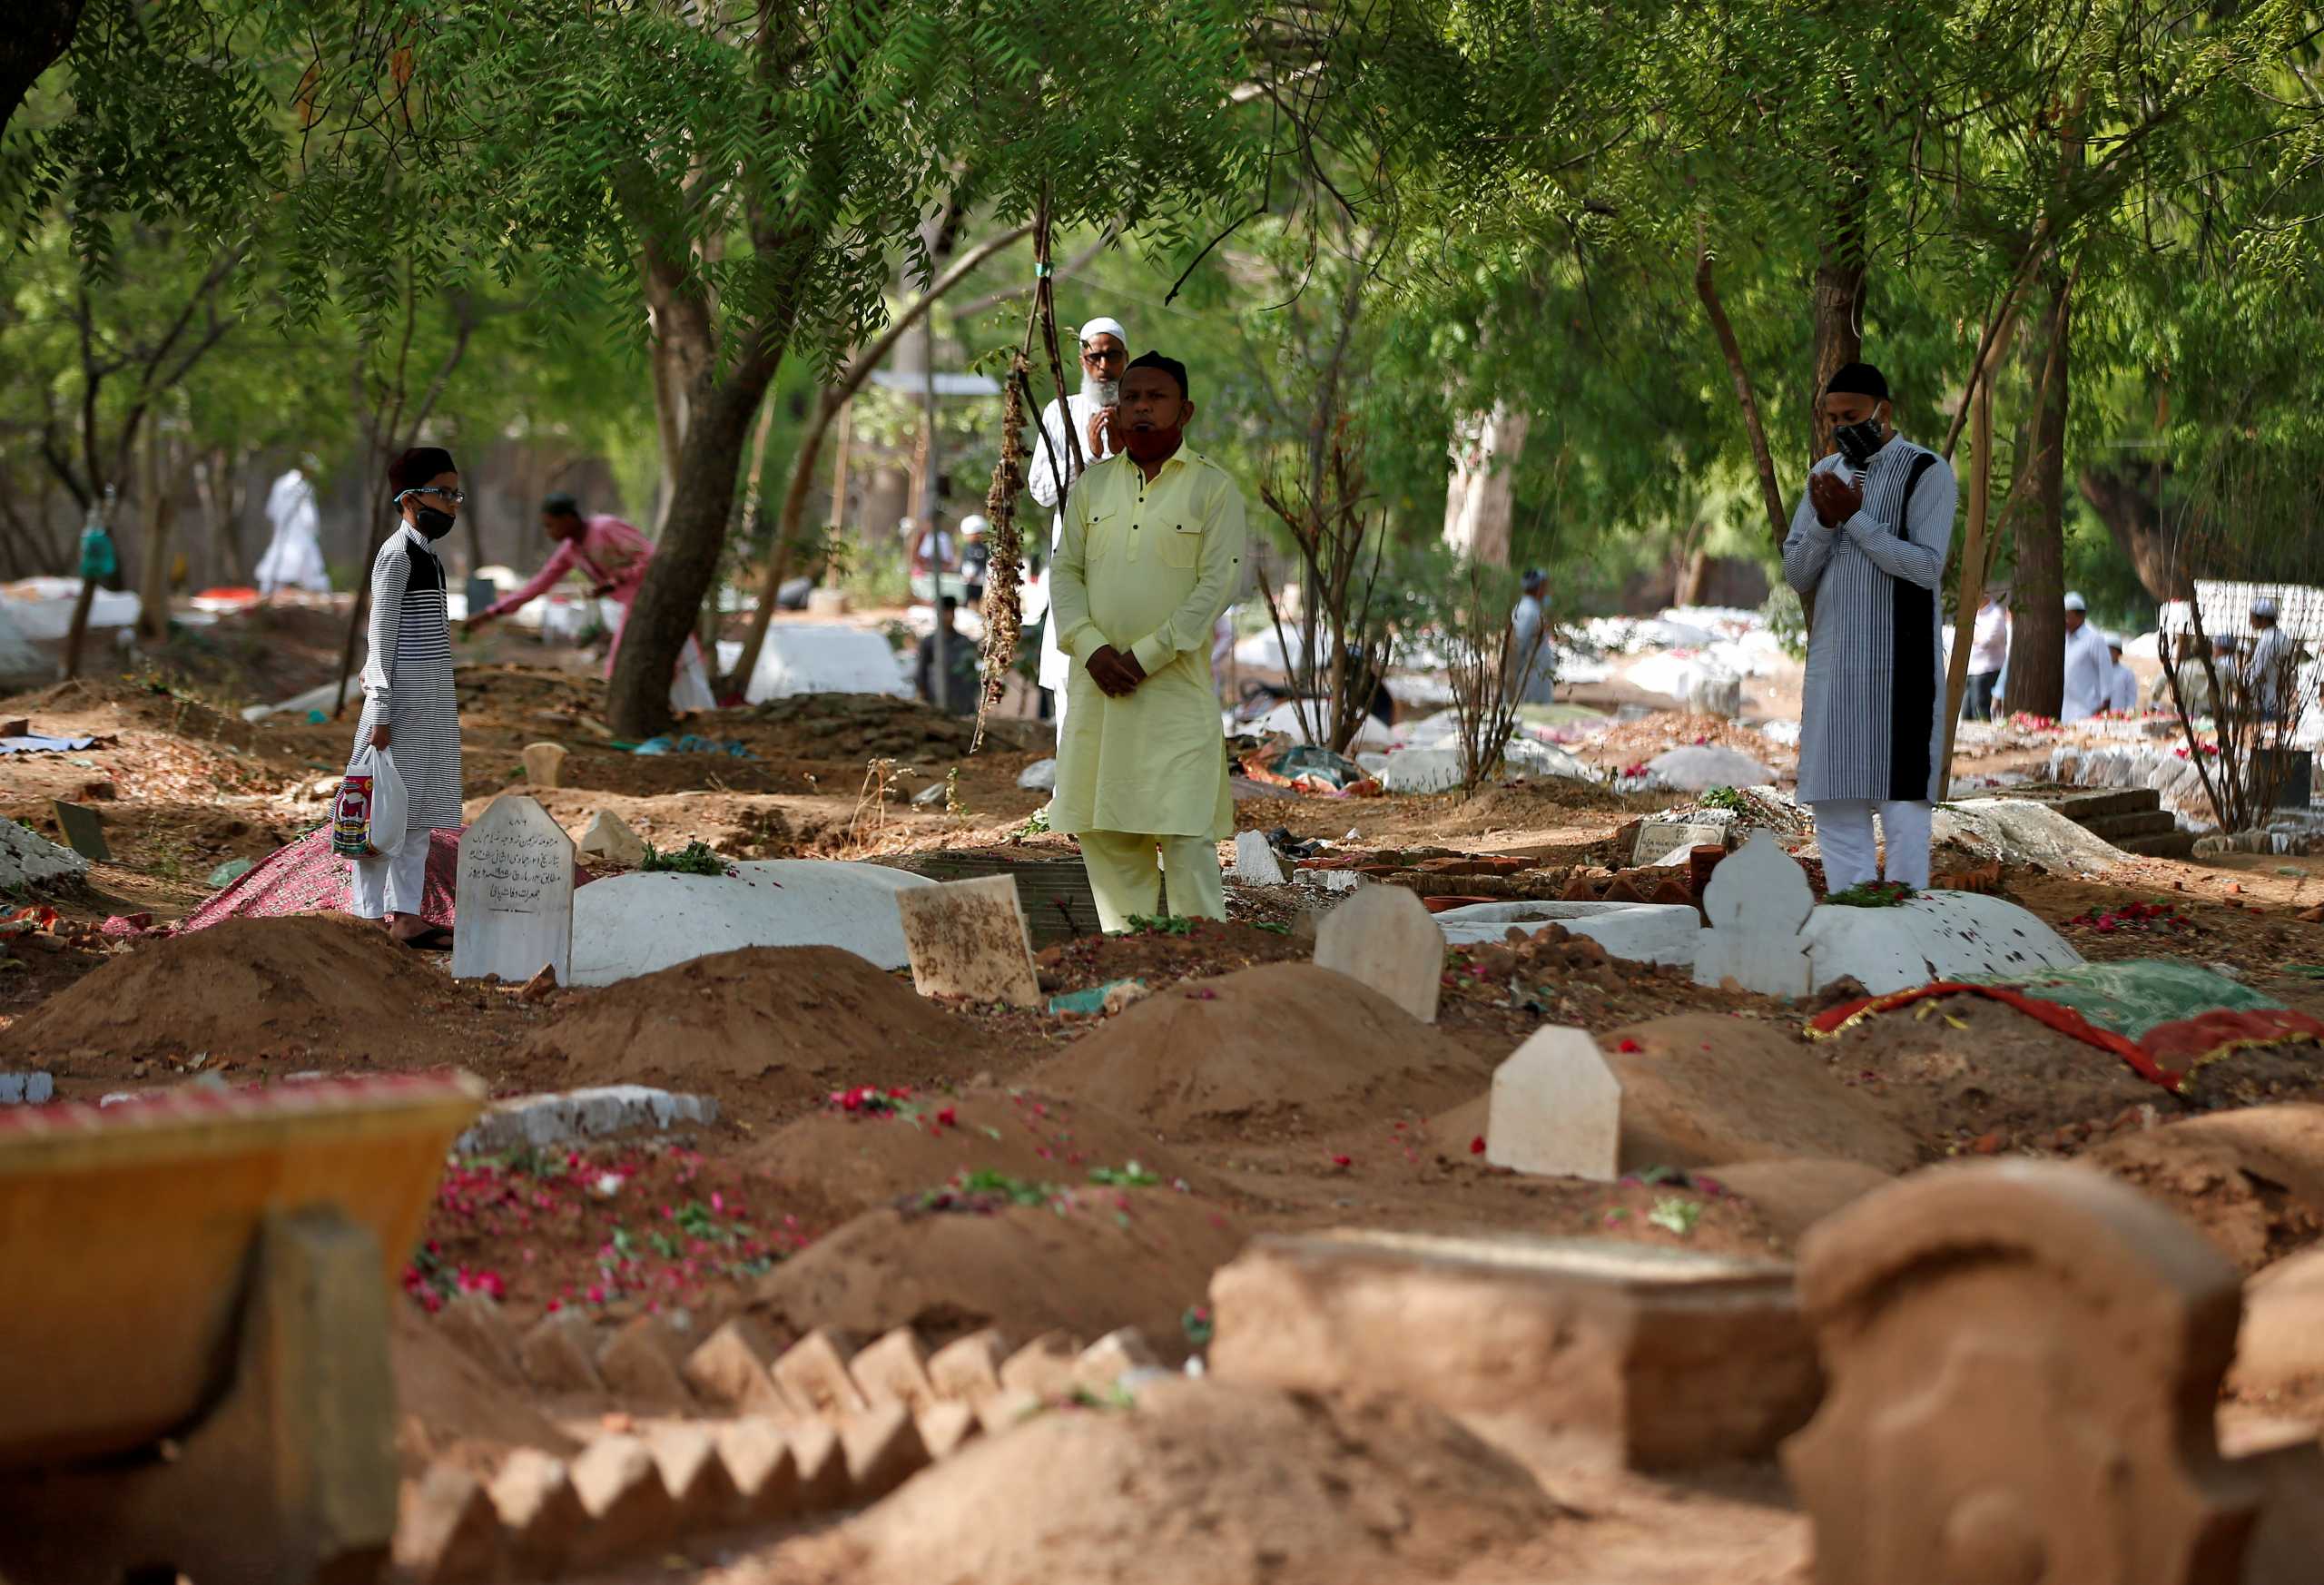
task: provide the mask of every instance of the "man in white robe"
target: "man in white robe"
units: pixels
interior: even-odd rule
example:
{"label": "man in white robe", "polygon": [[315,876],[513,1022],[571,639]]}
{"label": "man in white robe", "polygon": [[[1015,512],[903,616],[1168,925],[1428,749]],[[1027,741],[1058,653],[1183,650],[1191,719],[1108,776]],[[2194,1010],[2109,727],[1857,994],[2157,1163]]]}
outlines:
{"label": "man in white robe", "polygon": [[2293,648],[2290,638],[2278,625],[2280,609],[2274,598],[2264,596],[2254,599],[2249,613],[2253,638],[2242,655],[2240,669],[2245,694],[2260,721],[2272,721],[2282,715],[2284,696],[2292,687]]}
{"label": "man in white robe", "polygon": [[284,587],[328,594],[330,586],[319,537],[319,514],[312,479],[320,466],[311,455],[274,480],[264,508],[272,527],[272,537],[255,571],[255,581],[262,599],[270,599]]}
{"label": "man in white robe", "polygon": [[2066,631],[2063,663],[2063,689],[2060,720],[2067,724],[2085,719],[2105,708],[2110,686],[2112,664],[2102,633],[2087,623],[2085,601],[2081,594],[2070,591],[2063,600],[2063,621]]}
{"label": "man in white robe", "polygon": [[2128,715],[2137,713],[2139,690],[2135,675],[2122,662],[2123,642],[2119,636],[2110,636],[2108,642],[2110,663],[2106,711],[2114,715]]}
{"label": "man in white robe", "polygon": [[[1054,605],[1054,567],[1065,525],[1061,507],[1080,469],[1115,454],[1120,448],[1110,420],[1118,405],[1118,386],[1128,363],[1127,332],[1117,320],[1098,316],[1080,326],[1079,343],[1083,384],[1062,406],[1053,399],[1043,411],[1039,432],[1029,438],[1028,487],[1038,505],[1054,509],[1049,564],[1051,615],[1044,625],[1038,681],[1052,695],[1058,743],[1062,743],[1068,704],[1068,681],[1076,668],[1059,639],[1059,622]],[[1079,465],[1068,440],[1068,425],[1078,446]]]}

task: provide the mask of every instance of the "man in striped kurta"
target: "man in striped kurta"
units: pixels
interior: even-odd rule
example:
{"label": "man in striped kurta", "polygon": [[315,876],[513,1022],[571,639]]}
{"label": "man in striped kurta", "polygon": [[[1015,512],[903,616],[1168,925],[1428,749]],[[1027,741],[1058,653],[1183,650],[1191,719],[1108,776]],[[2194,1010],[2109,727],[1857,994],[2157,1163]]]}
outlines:
{"label": "man in striped kurta", "polygon": [[389,751],[408,798],[405,839],[388,854],[354,861],[350,908],[358,917],[383,920],[394,939],[419,949],[449,950],[451,932],[424,920],[422,904],[430,831],[461,825],[460,742],[453,677],[444,568],[432,546],[452,528],[464,498],[449,452],[430,447],[409,449],[391,467],[389,478],[402,524],[381,546],[372,568],[368,656],[360,676],[365,700],[355,743]]}
{"label": "man in striped kurta", "polygon": [[1954,522],[1957,485],[1942,458],[1894,434],[1886,378],[1869,365],[1856,362],[1836,372],[1820,401],[1839,450],[1816,463],[1784,546],[1785,577],[1814,608],[1803,695],[1797,797],[1813,805],[1828,891],[1843,891],[1881,876],[1871,822],[1876,807],[1886,845],[1886,879],[1922,889],[1928,885],[1933,801],[1938,796],[1945,693],[1937,594]]}

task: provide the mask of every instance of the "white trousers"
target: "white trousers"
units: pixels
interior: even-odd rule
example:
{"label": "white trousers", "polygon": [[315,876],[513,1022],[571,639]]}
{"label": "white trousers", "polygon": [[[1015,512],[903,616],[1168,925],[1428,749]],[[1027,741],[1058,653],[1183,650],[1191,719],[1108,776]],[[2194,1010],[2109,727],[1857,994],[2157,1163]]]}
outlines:
{"label": "white trousers", "polygon": [[352,861],[350,911],[356,917],[375,920],[388,914],[421,914],[427,860],[431,842],[430,832],[417,829],[409,832],[392,854]]}
{"label": "white trousers", "polygon": [[1844,891],[1882,876],[1874,838],[1873,815],[1876,807],[1886,848],[1886,879],[1925,890],[1929,882],[1933,803],[1919,801],[1820,800],[1812,804],[1828,892]]}
{"label": "white trousers", "polygon": [[1068,687],[1061,684],[1051,692],[1056,745],[1061,750],[1068,707]]}

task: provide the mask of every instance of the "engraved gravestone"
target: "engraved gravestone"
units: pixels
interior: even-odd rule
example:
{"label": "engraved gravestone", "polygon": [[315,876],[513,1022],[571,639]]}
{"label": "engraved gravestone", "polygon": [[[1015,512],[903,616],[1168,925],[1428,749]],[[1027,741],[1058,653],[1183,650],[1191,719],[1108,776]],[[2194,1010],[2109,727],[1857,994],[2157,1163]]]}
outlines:
{"label": "engraved gravestone", "polygon": [[554,969],[558,984],[569,984],[574,890],[573,842],[532,797],[504,793],[462,834],[458,863],[453,973],[457,979],[496,974],[505,982],[526,982],[546,966]]}

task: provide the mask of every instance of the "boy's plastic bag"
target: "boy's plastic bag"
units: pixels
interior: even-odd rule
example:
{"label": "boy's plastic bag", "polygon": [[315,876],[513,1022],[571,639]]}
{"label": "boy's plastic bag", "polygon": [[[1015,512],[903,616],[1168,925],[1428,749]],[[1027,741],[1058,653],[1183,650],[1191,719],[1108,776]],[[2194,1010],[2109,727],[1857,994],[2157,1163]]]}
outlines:
{"label": "boy's plastic bag", "polygon": [[365,744],[358,750],[343,780],[333,810],[332,845],[335,852],[352,860],[391,855],[406,839],[407,792],[393,763],[391,751]]}

